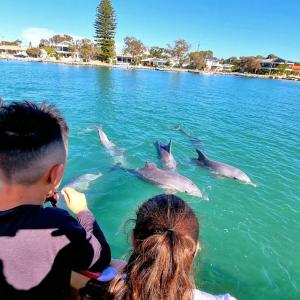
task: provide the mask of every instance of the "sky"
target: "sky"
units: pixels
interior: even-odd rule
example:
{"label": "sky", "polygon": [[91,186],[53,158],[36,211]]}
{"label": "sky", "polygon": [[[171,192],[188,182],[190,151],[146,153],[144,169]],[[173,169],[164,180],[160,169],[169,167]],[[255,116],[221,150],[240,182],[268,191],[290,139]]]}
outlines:
{"label": "sky", "polygon": [[[122,51],[124,36],[133,36],[143,41],[146,46],[159,46],[164,47],[178,39],[186,39],[192,46],[192,50],[212,50],[217,58],[226,58],[231,56],[266,55],[272,53],[286,59],[300,62],[300,0],[160,0],[111,0],[117,16],[117,24],[116,40],[117,50]],[[96,8],[101,0],[53,0],[49,1],[31,0],[0,0],[0,40],[10,40],[21,39],[25,45],[31,42],[34,46],[42,38],[48,38],[57,33],[61,34],[66,33],[78,38],[85,37],[93,39]]]}

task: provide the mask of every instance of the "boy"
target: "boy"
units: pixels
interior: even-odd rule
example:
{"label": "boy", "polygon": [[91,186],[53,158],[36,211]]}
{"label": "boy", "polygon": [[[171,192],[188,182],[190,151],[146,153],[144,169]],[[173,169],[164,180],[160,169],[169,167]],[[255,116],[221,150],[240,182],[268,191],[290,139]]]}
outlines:
{"label": "boy", "polygon": [[92,214],[88,209],[85,196],[68,187],[62,193],[69,209],[77,216],[77,220],[70,215],[64,210],[57,208],[44,208],[43,204],[48,197],[53,197],[61,182],[66,164],[68,143],[67,138],[68,128],[64,120],[56,109],[52,106],[44,104],[38,105],[28,102],[14,102],[8,105],[0,104],[0,299],[66,299],[69,293],[71,270],[88,269],[92,271],[100,271],[110,263],[111,255],[109,246],[102,232]]}

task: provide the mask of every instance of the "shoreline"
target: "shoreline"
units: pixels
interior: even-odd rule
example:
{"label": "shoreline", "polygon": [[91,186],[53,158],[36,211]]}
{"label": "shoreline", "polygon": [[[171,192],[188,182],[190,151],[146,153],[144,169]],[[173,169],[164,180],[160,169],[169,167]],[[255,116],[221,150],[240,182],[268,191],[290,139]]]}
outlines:
{"label": "shoreline", "polygon": [[296,81],[300,81],[300,76],[296,76],[294,75],[289,77],[285,76],[277,75],[267,75],[247,73],[235,72],[222,71],[222,72],[195,70],[184,68],[180,68],[164,67],[162,68],[137,65],[113,64],[103,62],[95,60],[92,60],[88,62],[77,61],[63,60],[46,59],[38,58],[28,58],[6,57],[0,56],[0,61],[4,60],[9,61],[33,62],[59,64],[72,65],[82,66],[101,67],[117,68],[119,69],[134,70],[147,70],[167,72],[186,72],[195,74],[210,75],[217,75],[236,76],[252,78],[270,79],[281,80]]}

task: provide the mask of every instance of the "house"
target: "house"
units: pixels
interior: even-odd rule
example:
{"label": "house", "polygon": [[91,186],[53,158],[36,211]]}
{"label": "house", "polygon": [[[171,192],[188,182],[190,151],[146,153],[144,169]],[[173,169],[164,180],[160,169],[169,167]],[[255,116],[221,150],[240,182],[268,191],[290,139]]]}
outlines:
{"label": "house", "polygon": [[19,55],[23,53],[26,53],[26,50],[29,48],[25,46],[9,45],[0,45],[0,54],[9,55]]}
{"label": "house", "polygon": [[232,64],[223,64],[221,65],[222,71],[227,72],[231,72],[233,67],[235,66]]}
{"label": "house", "polygon": [[73,43],[68,41],[63,41],[63,42],[50,45],[55,49],[55,50],[58,54],[59,55],[63,57],[69,57],[73,55],[73,51],[70,51],[71,46],[73,46]]}
{"label": "house", "polygon": [[145,66],[154,66],[161,67],[166,65],[168,60],[167,59],[157,58],[148,58],[144,59],[140,62]]}
{"label": "house", "polygon": [[206,58],[205,61],[206,65],[206,69],[210,71],[221,71],[223,70],[223,66],[218,59],[214,58]]}
{"label": "house", "polygon": [[294,63],[293,67],[292,68],[292,73],[296,75],[300,75],[300,63]]}
{"label": "house", "polygon": [[124,54],[117,54],[116,57],[116,64],[122,64],[127,65],[133,63],[133,59],[134,60],[132,55],[126,54],[122,55]]}
{"label": "house", "polygon": [[280,58],[273,58],[269,59],[265,59],[261,61],[261,68],[270,72],[273,71],[278,71],[280,66],[282,65],[286,65],[286,67],[285,71],[292,72],[292,71],[294,64],[293,62],[290,62]]}

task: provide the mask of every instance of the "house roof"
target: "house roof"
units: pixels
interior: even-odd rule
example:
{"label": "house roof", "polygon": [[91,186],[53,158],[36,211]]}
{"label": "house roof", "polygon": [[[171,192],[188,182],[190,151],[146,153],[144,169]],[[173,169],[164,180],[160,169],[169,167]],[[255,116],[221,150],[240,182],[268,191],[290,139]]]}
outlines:
{"label": "house roof", "polygon": [[145,58],[147,59],[143,59],[142,62],[166,62],[167,60],[166,59],[156,58]]}

